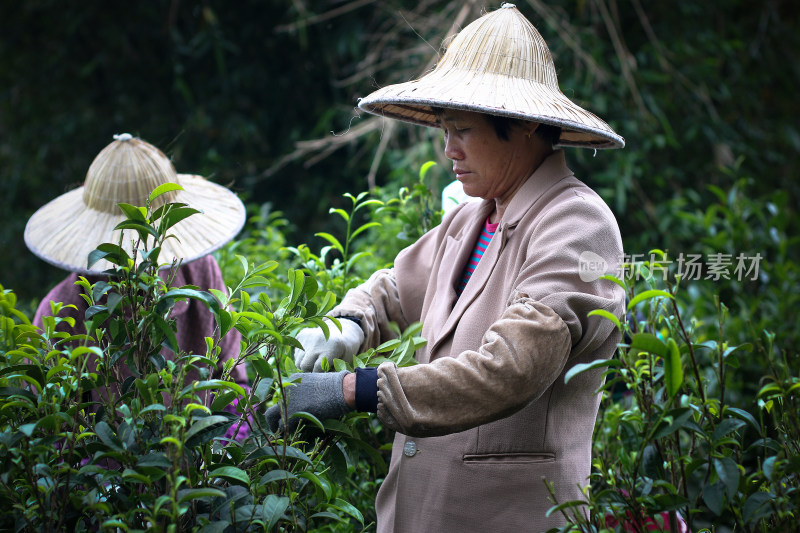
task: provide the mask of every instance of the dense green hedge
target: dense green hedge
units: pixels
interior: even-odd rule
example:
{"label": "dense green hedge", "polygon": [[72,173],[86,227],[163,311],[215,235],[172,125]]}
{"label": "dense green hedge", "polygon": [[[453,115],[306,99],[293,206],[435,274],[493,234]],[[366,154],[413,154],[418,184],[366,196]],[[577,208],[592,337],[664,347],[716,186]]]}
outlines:
{"label": "dense green hedge", "polygon": [[[231,187],[256,206],[268,202],[287,215],[290,233],[299,243],[322,228],[329,205],[340,206],[343,192],[363,190],[381,139],[389,140],[375,177],[378,186],[390,184],[392,169],[419,165],[439,153],[437,136],[401,123],[391,132],[375,129],[316,162],[317,150],[277,167],[302,139],[339,140],[333,136],[364,124],[365,118],[353,119],[356,100],[378,85],[409,79],[422,71],[449,27],[466,8],[465,21],[475,18],[484,4],[452,1],[416,2],[242,1],[232,5],[166,1],[123,4],[88,2],[70,6],[50,0],[4,3],[0,20],[0,169],[3,184],[0,250],[7,259],[2,271],[2,283],[15,288],[25,306],[61,275],[26,251],[21,239],[24,224],[33,211],[58,194],[81,183],[94,156],[121,130],[139,135],[170,154],[180,172],[199,172]],[[628,248],[644,254],[654,245],[687,253],[698,237],[674,231],[664,214],[675,200],[697,196],[703,206],[715,198],[706,191],[710,183],[727,189],[733,179],[719,169],[739,165],[743,175],[753,178],[751,196],[778,190],[785,196],[779,207],[794,216],[798,202],[798,99],[798,8],[793,2],[609,2],[605,0],[545,2],[530,0],[517,3],[550,43],[564,93],[610,121],[627,140],[625,151],[604,153],[576,152],[570,158],[578,176],[599,189],[619,218]]]}
{"label": "dense green hedge", "polygon": [[[104,453],[137,471],[138,455],[118,455],[116,435],[153,416],[88,424],[73,432],[77,406],[67,383],[80,383],[80,353],[69,352],[63,338],[46,334],[31,340],[31,305],[64,274],[43,264],[25,250],[21,237],[26,220],[41,204],[81,182],[91,160],[121,130],[140,135],[169,153],[179,171],[206,174],[242,193],[252,217],[244,233],[218,255],[232,287],[259,265],[276,261],[267,275],[244,292],[268,298],[261,308],[316,301],[308,320],[325,310],[324,294],[338,296],[437,221],[437,193],[449,179],[446,163],[428,169],[422,182],[417,169],[428,159],[442,160],[438,133],[402,125],[361,136],[309,166],[338,133],[365,123],[367,118],[352,119],[355,100],[375,85],[411,78],[423,68],[433,46],[463,8],[477,13],[479,5],[461,2],[300,3],[244,1],[230,7],[164,1],[120,6],[97,2],[73,6],[42,0],[2,6],[0,51],[0,168],[3,172],[2,277],[2,414],[3,505],[33,531],[50,503],[54,512],[93,513],[88,520],[126,521],[131,502],[107,490],[111,486],[146,488],[153,496],[141,505],[165,520],[177,514],[199,520],[217,498],[262,520],[300,528],[297,518],[319,513],[312,525],[320,530],[362,529],[375,520],[371,505],[385,457],[383,428],[358,417],[339,427],[345,437],[297,445],[307,458],[278,467],[306,481],[265,479],[275,462],[258,462],[239,471],[213,469],[233,466],[214,444],[220,418],[202,430],[202,411],[169,413],[185,420],[154,418],[185,447],[185,430],[201,436],[184,448],[207,459],[191,473],[192,494],[157,500],[179,486],[177,471],[149,480],[97,465],[82,472],[80,493],[70,478],[89,454]],[[623,520],[675,520],[677,511],[697,529],[714,525],[718,531],[791,529],[796,522],[798,461],[798,266],[798,117],[797,7],[791,2],[654,3],[580,2],[518,2],[550,43],[564,92],[608,120],[628,141],[625,150],[612,152],[569,151],[568,160],[578,176],[599,190],[617,215],[636,278],[624,280],[634,303],[626,339],[609,373],[597,434],[595,468],[587,500],[594,512],[584,531]],[[350,212],[357,200],[342,193],[366,189],[375,154],[382,154],[372,197],[389,206],[364,205],[352,220],[384,224],[359,235],[342,258],[334,242],[313,236],[323,231],[348,244],[344,217],[327,214],[331,206]],[[290,323],[261,365],[254,351],[247,352],[253,378],[274,381],[240,400],[254,409],[278,390],[275,377],[286,373],[293,329]],[[323,138],[320,150],[278,165],[299,140]],[[700,257],[700,275],[674,279],[689,255]],[[288,298],[298,271],[317,281]],[[760,256],[757,270],[735,270],[738,256],[749,266]],[[242,314],[241,329],[258,332],[254,319]],[[416,342],[410,331],[398,355]],[[262,434],[260,444],[287,437]],[[726,277],[713,273],[727,258]],[[58,499],[68,487],[77,498]],[[223,395],[228,385],[209,385]],[[235,255],[246,257],[247,274]]]}
{"label": "dense green hedge", "polygon": [[[370,531],[374,526],[374,497],[386,467],[388,434],[375,419],[354,412],[341,421],[320,421],[308,416],[300,432],[270,431],[263,418],[264,405],[283,402],[283,390],[295,369],[291,354],[298,328],[316,324],[348,288],[358,283],[376,266],[390,263],[395,251],[387,242],[415,239],[438,221],[435,199],[427,186],[430,164],[418,174],[405,171],[407,189],[343,197],[348,209],[332,210],[330,217],[344,222],[345,232],[320,234],[315,244],[288,246],[280,212],[257,215],[245,236],[218,253],[231,294],[168,286],[150,263],[135,269],[116,245],[103,245],[103,255],[119,266],[117,276],[97,287],[84,286],[93,304],[86,318],[88,336],[56,332],[58,304],[42,330],[32,327],[11,290],[3,290],[0,308],[0,501],[4,509],[0,528],[22,531],[69,530],[184,531]],[[790,307],[798,296],[782,294],[776,288],[797,283],[798,267],[788,262],[765,279],[748,268],[753,286],[740,292],[736,273],[703,280],[677,274],[664,251],[654,249],[647,259],[628,264],[617,280],[629,292],[629,314],[625,322],[598,310],[625,333],[617,357],[572,368],[566,380],[589,368],[606,367],[603,401],[595,433],[593,470],[582,502],[555,502],[552,511],[566,514],[568,531],[676,530],[682,520],[693,530],[790,530],[797,523],[800,437],[800,374],[790,328],[775,329],[783,300]],[[157,356],[163,345],[174,346],[168,312],[176,301],[189,298],[205,303],[216,316],[221,336],[235,327],[245,337],[238,363],[248,365],[251,390],[233,383],[227,374],[184,386],[183,376],[192,367],[206,374],[218,357],[211,337],[205,354],[177,353],[174,364]],[[762,203],[732,187],[704,212],[675,208],[675,221],[696,232],[714,226],[714,235],[739,226],[741,239],[760,241],[773,230],[749,223],[750,206]],[[376,365],[388,358],[405,365],[422,340],[415,325],[397,339],[353,359],[354,366]],[[125,396],[88,401],[85,393],[112,383],[115,365],[128,365],[137,379],[124,382]],[[165,236],[173,220],[168,210],[135,214],[137,231]],[[240,442],[221,437],[229,427],[247,425],[250,435]],[[590,506],[589,518],[572,510],[578,504]],[[747,311],[759,307],[763,314],[758,322]],[[101,361],[96,370],[86,370],[89,358]],[[223,409],[235,401],[235,414]],[[156,261],[156,252],[139,255]],[[352,368],[337,360],[335,369]]]}

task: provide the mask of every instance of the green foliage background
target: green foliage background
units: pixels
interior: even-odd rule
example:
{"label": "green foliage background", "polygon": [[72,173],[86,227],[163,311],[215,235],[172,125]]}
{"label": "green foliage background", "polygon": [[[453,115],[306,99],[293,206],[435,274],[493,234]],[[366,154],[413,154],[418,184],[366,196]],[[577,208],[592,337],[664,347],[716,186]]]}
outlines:
{"label": "green foliage background", "polygon": [[[592,528],[608,513],[622,519],[630,509],[647,517],[677,511],[692,515],[694,525],[737,524],[763,531],[796,521],[799,429],[797,417],[800,259],[796,226],[798,203],[798,98],[793,94],[800,81],[798,7],[790,1],[654,2],[607,0],[525,0],[517,3],[550,44],[564,93],[610,122],[628,141],[625,150],[604,152],[569,150],[568,161],[578,176],[600,192],[619,219],[627,254],[639,254],[650,274],[630,283],[631,294],[654,291],[631,307],[633,319],[624,327],[629,340],[610,369],[596,435]],[[29,254],[22,241],[23,226],[36,208],[81,183],[92,159],[120,131],[138,135],[170,154],[178,171],[202,174],[239,192],[253,217],[239,238],[217,254],[227,279],[234,286],[243,275],[238,254],[257,264],[270,261],[302,270],[337,297],[437,222],[436,194],[450,179],[438,131],[382,122],[354,111],[357,99],[380,85],[407,80],[425,70],[447,31],[477,17],[484,5],[474,1],[320,0],[215,2],[163,1],[121,4],[91,1],[69,6],[49,0],[14,2],[0,0],[0,169],[5,194],[0,197],[0,283],[19,297],[3,306],[29,315],[40,297],[65,274]],[[753,277],[673,281],[679,254],[762,256],[758,274]],[[370,520],[378,477],[363,466],[377,464],[372,457],[345,461],[349,482],[341,494]],[[352,223],[381,222],[352,241],[346,230],[356,194],[369,188],[385,205],[366,204]],[[276,277],[256,292],[280,302],[290,283]],[[387,440],[379,425],[368,425],[360,435],[377,449]],[[291,334],[276,352],[288,357]],[[658,262],[670,271],[669,281],[660,278]]]}
{"label": "green foliage background", "polygon": [[[357,99],[379,85],[412,78],[423,71],[451,24],[462,15],[467,22],[495,4],[446,1],[402,1],[244,0],[236,3],[163,1],[141,3],[85,2],[69,6],[50,0],[20,2],[0,1],[0,160],[3,188],[0,233],[3,284],[14,288],[23,302],[36,299],[63,274],[33,257],[21,239],[26,219],[42,204],[81,183],[93,158],[117,133],[127,131],[153,143],[170,155],[179,171],[200,173],[231,187],[254,205],[269,203],[286,214],[292,242],[309,241],[308,236],[325,228],[327,208],[342,205],[342,192],[365,190],[379,142],[387,143],[374,175],[378,186],[390,182],[395,167],[416,167],[438,153],[438,134],[398,123],[390,133],[384,126],[331,147],[323,142],[367,122],[354,111]],[[673,202],[696,198],[701,205],[714,200],[707,185],[729,186],[741,175],[753,180],[746,194],[757,199],[770,192],[780,196],[779,210],[793,218],[798,204],[798,100],[794,93],[799,80],[798,6],[790,1],[658,2],[595,0],[542,2],[531,0],[517,3],[550,43],[564,93],[608,120],[629,143],[623,151],[599,153],[573,151],[568,155],[577,175],[600,190],[619,218],[628,250],[645,253],[653,246],[685,252],[702,236],[682,234],[669,215]],[[299,140],[322,139],[323,146],[287,160]],[[450,179],[441,164],[433,181],[440,186]],[[722,171],[739,163],[735,174]]]}

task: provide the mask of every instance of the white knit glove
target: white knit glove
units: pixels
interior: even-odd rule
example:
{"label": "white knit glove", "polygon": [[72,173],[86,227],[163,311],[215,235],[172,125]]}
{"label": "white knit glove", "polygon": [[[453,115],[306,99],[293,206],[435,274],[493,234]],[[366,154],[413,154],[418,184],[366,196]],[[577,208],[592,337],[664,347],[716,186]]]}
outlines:
{"label": "white knit glove", "polygon": [[357,354],[365,336],[359,325],[354,321],[344,318],[338,319],[342,328],[341,332],[333,322],[327,321],[329,336],[327,340],[321,327],[302,329],[296,337],[304,349],[295,348],[294,357],[296,367],[305,372],[322,372],[321,361],[327,358],[329,365],[329,370],[333,368],[333,359],[341,359],[348,363],[352,362],[353,356]]}

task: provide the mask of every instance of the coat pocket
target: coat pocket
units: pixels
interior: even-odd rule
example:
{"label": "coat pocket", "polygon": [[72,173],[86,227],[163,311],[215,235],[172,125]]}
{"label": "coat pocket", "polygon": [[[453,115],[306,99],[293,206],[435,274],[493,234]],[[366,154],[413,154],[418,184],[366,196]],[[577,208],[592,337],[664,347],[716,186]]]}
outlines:
{"label": "coat pocket", "polygon": [[462,460],[465,465],[487,465],[510,464],[531,464],[550,463],[555,462],[556,458],[554,453],[545,452],[531,453],[518,452],[516,453],[501,453],[479,454],[464,454]]}

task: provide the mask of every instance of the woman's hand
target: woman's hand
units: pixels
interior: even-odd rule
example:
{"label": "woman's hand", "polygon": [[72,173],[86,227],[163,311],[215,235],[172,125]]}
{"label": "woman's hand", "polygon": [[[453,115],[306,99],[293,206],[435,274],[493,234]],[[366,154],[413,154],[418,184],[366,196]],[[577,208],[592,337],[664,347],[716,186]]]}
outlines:
{"label": "woman's hand", "polygon": [[278,403],[267,409],[265,416],[271,431],[275,432],[287,425],[289,431],[293,432],[297,427],[300,418],[292,416],[300,411],[311,414],[320,420],[339,418],[353,409],[347,405],[343,392],[343,381],[345,377],[351,374],[346,371],[336,373],[314,373],[294,374],[288,378],[283,394],[288,396],[286,417],[288,425],[282,411],[282,403]]}
{"label": "woman's hand", "polygon": [[304,372],[322,372],[322,359],[328,359],[329,368],[333,368],[333,359],[341,359],[348,363],[352,361],[354,355],[358,353],[360,347],[364,340],[364,334],[357,322],[343,318],[339,320],[341,327],[341,331],[329,320],[329,334],[326,340],[324,331],[321,327],[305,329],[299,332],[296,338],[300,342],[304,349],[295,349],[294,354],[295,365]]}

